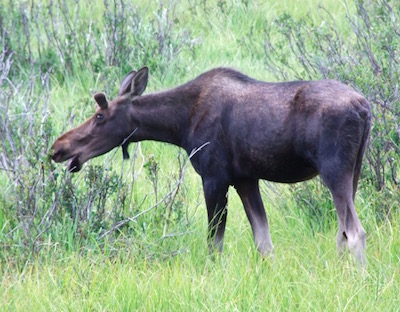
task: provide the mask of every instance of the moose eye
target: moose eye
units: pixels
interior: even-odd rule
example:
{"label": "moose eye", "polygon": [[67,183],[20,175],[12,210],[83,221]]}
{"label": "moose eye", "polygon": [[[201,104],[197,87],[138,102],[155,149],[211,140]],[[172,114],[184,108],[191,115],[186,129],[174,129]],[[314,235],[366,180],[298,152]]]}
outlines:
{"label": "moose eye", "polygon": [[100,114],[97,114],[96,117],[97,122],[98,121],[102,121],[104,119],[104,115]]}

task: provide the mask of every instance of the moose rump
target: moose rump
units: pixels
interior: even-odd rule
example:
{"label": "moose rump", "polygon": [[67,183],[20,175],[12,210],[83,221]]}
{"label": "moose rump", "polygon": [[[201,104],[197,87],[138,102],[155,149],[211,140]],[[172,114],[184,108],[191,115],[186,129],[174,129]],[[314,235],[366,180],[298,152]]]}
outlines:
{"label": "moose rump", "polygon": [[255,80],[232,69],[218,68],[205,73],[183,85],[170,90],[146,95],[141,95],[147,86],[148,72],[147,67],[137,71],[133,71],[124,78],[117,98],[109,103],[102,93],[96,95],[95,99],[99,106],[94,116],[79,127],[68,132],[55,141],[53,148],[53,161],[63,161],[72,158],[78,171],[83,162],[122,144],[125,159],[128,155],[127,149],[128,143],[144,140],[154,140],[171,143],[184,148],[188,154],[198,150],[191,158],[192,165],[202,178],[209,223],[209,246],[222,250],[227,212],[227,191],[230,185],[235,187],[242,201],[252,228],[256,245],[261,254],[271,254],[273,250],[268,221],[259,191],[259,179],[288,183],[300,182],[319,175],[332,194],[339,221],[337,240],[338,250],[343,253],[346,245],[361,263],[365,263],[366,234],[360,223],[354,207],[354,199],[358,184],[363,155],[367,144],[371,123],[371,109],[369,103],[358,93],[346,85],[333,80],[268,83]]}

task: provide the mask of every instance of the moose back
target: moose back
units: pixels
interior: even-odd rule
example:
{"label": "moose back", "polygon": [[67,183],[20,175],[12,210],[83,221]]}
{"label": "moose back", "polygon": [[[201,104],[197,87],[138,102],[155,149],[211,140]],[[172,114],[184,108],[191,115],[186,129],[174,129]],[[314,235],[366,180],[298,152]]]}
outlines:
{"label": "moose back", "polygon": [[340,253],[347,247],[361,264],[365,264],[366,234],[355,211],[354,202],[364,153],[368,140],[371,124],[371,107],[363,96],[344,84],[333,80],[270,83],[258,81],[229,68],[217,68],[204,73],[188,83],[166,91],[152,94],[142,95],[148,83],[148,68],[144,68],[130,72],[122,81],[118,95],[114,100],[108,101],[103,93],[97,93],[94,97],[98,105],[95,114],[80,126],[60,136],[52,146],[52,159],[57,162],[69,160],[67,169],[73,172],[79,171],[87,160],[106,153],[116,147],[122,146],[124,158],[128,157],[127,147],[129,143],[144,140],[154,140],[173,144],[185,149],[188,154],[202,146],[191,158],[192,165],[202,178],[209,223],[208,238],[210,248],[222,250],[227,213],[227,191],[230,185],[235,187],[242,201],[253,232],[255,243],[260,253],[264,255],[272,254],[273,249],[268,222],[259,189],[259,179],[287,183],[292,183],[307,180],[319,175],[332,194],[338,217],[337,247]]}

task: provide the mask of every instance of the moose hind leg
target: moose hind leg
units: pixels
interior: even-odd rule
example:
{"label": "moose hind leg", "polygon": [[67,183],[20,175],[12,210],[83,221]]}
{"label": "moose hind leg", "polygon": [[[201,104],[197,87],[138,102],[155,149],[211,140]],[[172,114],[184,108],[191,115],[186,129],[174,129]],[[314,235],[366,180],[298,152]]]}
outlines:
{"label": "moose hind leg", "polygon": [[353,174],[345,173],[341,174],[338,170],[334,171],[332,170],[329,174],[321,173],[321,177],[330,190],[332,194],[338,217],[339,227],[337,238],[337,246],[339,254],[342,254],[345,250],[346,246],[361,265],[365,265],[366,261],[365,257],[366,243],[366,233],[360,222],[355,209],[353,197]]}
{"label": "moose hind leg", "polygon": [[229,185],[221,182],[217,179],[203,179],[203,185],[207,209],[208,215],[208,243],[210,252],[213,252],[215,250],[222,252],[223,248],[223,241],[226,223],[227,213],[227,193]]}
{"label": "moose hind leg", "polygon": [[246,180],[238,182],[234,185],[243,203],[246,213],[251,225],[253,233],[255,243],[259,252],[263,255],[267,255],[268,256],[273,254],[273,246],[270,234],[269,225],[264,207],[259,190],[258,180]]}

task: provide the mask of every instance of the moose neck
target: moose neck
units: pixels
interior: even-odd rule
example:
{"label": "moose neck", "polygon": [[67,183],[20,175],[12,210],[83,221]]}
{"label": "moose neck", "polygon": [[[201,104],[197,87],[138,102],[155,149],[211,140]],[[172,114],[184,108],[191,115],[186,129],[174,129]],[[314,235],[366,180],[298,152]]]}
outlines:
{"label": "moose neck", "polygon": [[133,141],[152,140],[170,143],[182,147],[185,140],[189,122],[191,110],[198,97],[198,92],[192,88],[183,86],[171,90],[158,93],[141,96],[134,101],[132,108],[132,130],[138,129],[132,139]]}

